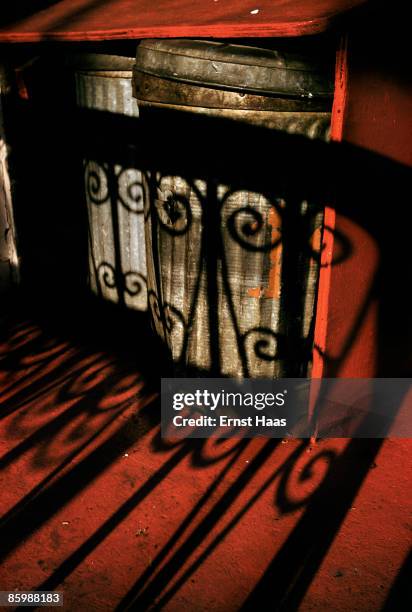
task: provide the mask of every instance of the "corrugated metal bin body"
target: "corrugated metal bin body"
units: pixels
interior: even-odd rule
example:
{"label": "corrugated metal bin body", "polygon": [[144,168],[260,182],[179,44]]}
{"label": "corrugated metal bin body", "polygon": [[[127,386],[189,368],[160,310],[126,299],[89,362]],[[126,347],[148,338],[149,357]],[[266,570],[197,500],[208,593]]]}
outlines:
{"label": "corrugated metal bin body", "polygon": [[9,290],[13,285],[18,283],[19,279],[19,266],[12,196],[11,182],[8,164],[8,147],[4,130],[3,110],[2,103],[10,88],[5,67],[2,65],[0,57],[0,294]]}
{"label": "corrugated metal bin body", "polygon": [[[99,159],[84,159],[84,177],[89,219],[89,268],[90,284],[93,291],[108,300],[123,303],[127,306],[139,310],[147,310],[146,264],[141,173],[132,159],[127,167],[122,160],[104,159],[104,152]],[[104,134],[107,113],[121,117],[138,118],[138,108],[132,93],[132,70],[133,58],[92,54],[86,54],[75,59],[80,66],[75,72],[77,106],[94,112],[97,118],[101,115],[101,129]],[[124,142],[125,149],[130,142]]]}
{"label": "corrugated metal bin body", "polygon": [[[252,49],[252,63],[247,64],[249,49],[200,41],[145,41],[138,49],[134,80],[142,121],[150,125],[152,111],[166,112],[172,126],[187,119],[188,155],[172,162],[176,171],[164,171],[155,159],[144,173],[149,302],[157,332],[168,345],[178,374],[256,377],[306,376],[312,347],[314,308],[317,288],[319,251],[323,213],[319,203],[304,199],[290,203],[284,191],[258,184],[244,175],[226,182],[224,167],[230,164],[224,120],[314,138],[327,139],[330,121],[329,103],[332,85],[296,63],[291,68],[295,80],[288,85],[287,71],[281,57],[275,58],[279,65],[273,86],[299,90],[292,93],[259,91],[259,80],[253,73],[256,51]],[[189,171],[190,159],[203,145],[195,126],[203,116],[217,142],[213,152],[215,173]],[[269,71],[274,56],[263,50],[264,63]],[[311,248],[296,247],[296,235]],[[195,60],[187,65],[186,54]],[[214,72],[221,81],[213,83]],[[170,144],[170,156],[177,155]],[[268,153],[260,150],[255,158]],[[225,84],[225,72],[230,83]]]}

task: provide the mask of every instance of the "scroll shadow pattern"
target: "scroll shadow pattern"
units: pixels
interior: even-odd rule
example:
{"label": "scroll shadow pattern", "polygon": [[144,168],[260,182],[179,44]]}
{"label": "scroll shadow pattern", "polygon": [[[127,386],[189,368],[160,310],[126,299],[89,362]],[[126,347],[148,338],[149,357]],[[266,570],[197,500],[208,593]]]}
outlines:
{"label": "scroll shadow pattern", "polygon": [[[133,367],[125,371],[118,357],[111,360],[94,353],[83,355],[44,333],[34,325],[17,327],[9,342],[0,347],[5,371],[32,365],[33,380],[24,381],[22,388],[11,389],[7,404],[11,408],[7,438],[14,446],[6,459],[9,466],[30,449],[39,477],[3,518],[0,527],[2,538],[2,559],[6,564],[13,551],[38,537],[38,531],[80,496],[91,499],[98,493],[99,478],[112,469],[125,452],[138,452],[154,468],[146,475],[142,475],[136,489],[123,495],[84,536],[74,549],[57,551],[56,562],[41,584],[31,585],[44,589],[55,589],[79,569],[88,556],[115,532],[135,523],[134,510],[147,499],[158,500],[168,490],[166,480],[170,477],[196,478],[205,484],[204,489],[174,524],[149,566],[135,573],[135,582],[117,609],[151,609],[153,605],[162,607],[172,600],[203,564],[209,563],[226,539],[242,533],[242,524],[267,495],[269,499],[266,511],[280,517],[301,510],[302,514],[268,569],[267,573],[245,604],[245,609],[255,607],[260,595],[272,598],[274,609],[289,609],[301,600],[345,517],[382,442],[350,441],[339,454],[336,447],[323,444],[309,451],[308,441],[297,441],[285,446],[274,439],[259,444],[248,440],[161,440],[158,428],[158,406],[141,403],[138,415],[132,405],[140,391],[140,401],[150,398],[144,388],[139,388],[139,376]],[[209,477],[212,466],[219,468]],[[45,396],[40,405],[39,392]],[[54,404],[51,411],[47,399]]]}
{"label": "scroll shadow pattern", "polygon": [[[298,462],[306,463],[306,442],[299,443],[286,457],[275,457],[273,453],[282,448],[279,442],[271,440],[255,450],[250,440],[196,440],[170,441],[161,439],[157,428],[159,412],[152,400],[153,396],[138,373],[125,369],[120,360],[93,353],[82,354],[69,343],[63,344],[34,325],[17,328],[2,353],[8,361],[2,364],[9,369],[16,368],[17,364],[27,367],[27,358],[33,363],[33,380],[24,381],[22,388],[10,390],[8,401],[11,409],[5,430],[5,438],[11,445],[9,453],[1,458],[3,469],[20,460],[23,453],[30,453],[38,478],[32,480],[32,488],[4,513],[0,522],[3,543],[1,556],[3,560],[62,508],[68,505],[119,458],[145,436],[149,435],[147,453],[158,458],[154,472],[141,481],[137,490],[123,501],[84,542],[61,563],[45,581],[45,585],[58,585],[114,530],[119,526],[142,501],[160,487],[165,478],[186,463],[193,469],[206,473],[213,466],[223,466],[210,481],[204,492],[172,534],[169,541],[156,558],[146,577],[148,589],[152,591],[151,578],[155,578],[155,584],[168,583],[167,573],[156,574],[169,550],[180,564],[191,558],[204,534],[220,524],[245,489],[261,470],[265,483],[231,520],[226,528],[230,531],[235,528],[239,520],[272,483],[279,481],[279,491],[275,498],[281,512],[289,512],[306,504],[310,497],[304,492],[297,497],[293,482],[300,479]],[[246,449],[253,452],[253,458],[242,470],[227,481],[227,475],[239,462]],[[306,480],[315,477],[314,488],[318,486],[319,474],[313,475],[310,469],[315,460],[311,455],[307,470],[302,471]],[[37,378],[39,363],[42,369],[44,386]],[[200,523],[190,536],[188,529],[200,518]],[[210,510],[203,516],[204,505],[213,500]],[[268,470],[267,460],[273,458],[276,464]],[[206,558],[215,547],[220,537],[206,553]],[[137,414],[134,407],[138,399],[141,406]],[[321,450],[319,459],[325,458]],[[64,361],[56,362],[63,355]]]}
{"label": "scroll shadow pattern", "polygon": [[92,289],[100,296],[138,310],[147,310],[146,261],[143,227],[143,204],[141,174],[136,168],[125,168],[118,164],[85,160],[84,167],[85,188],[89,219],[89,272]]}
{"label": "scroll shadow pattern", "polygon": [[[323,209],[321,201],[299,199],[286,191],[278,194],[273,190],[251,191],[246,184],[227,186],[208,178],[202,180],[166,174],[148,169],[142,175],[146,225],[146,241],[153,258],[148,261],[149,304],[156,330],[169,347],[178,374],[192,374],[245,377],[306,376],[310,367],[313,346],[314,314],[321,254]],[[341,258],[347,257],[349,246],[342,243]]]}

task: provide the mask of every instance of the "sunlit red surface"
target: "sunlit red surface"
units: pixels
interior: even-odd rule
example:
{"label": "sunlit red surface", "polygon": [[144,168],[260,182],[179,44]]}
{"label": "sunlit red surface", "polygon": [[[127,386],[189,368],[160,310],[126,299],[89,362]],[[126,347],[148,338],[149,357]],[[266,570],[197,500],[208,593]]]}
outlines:
{"label": "sunlit red surface", "polygon": [[60,325],[51,326],[20,308],[3,317],[0,351],[1,409],[1,589],[64,590],[66,610],[150,609],[156,602],[161,609],[179,611],[258,609],[263,598],[269,609],[330,610],[381,610],[400,595],[407,560],[411,529],[408,506],[412,442],[405,440],[325,440],[311,447],[307,441],[237,440],[168,443],[160,438],[157,385],[139,370],[139,356],[128,355],[107,343],[88,338],[86,334],[70,337]]}
{"label": "sunlit red surface", "polygon": [[192,36],[236,37],[243,36],[296,36],[321,33],[334,25],[346,13],[364,4],[366,0],[283,0],[279,3],[268,0],[243,0],[207,0],[203,2],[193,2],[189,0],[159,0],[155,4],[149,0],[65,0],[54,2],[40,0],[36,9],[28,7],[25,14],[17,16],[0,30],[0,42],[29,42],[45,40],[97,40]]}

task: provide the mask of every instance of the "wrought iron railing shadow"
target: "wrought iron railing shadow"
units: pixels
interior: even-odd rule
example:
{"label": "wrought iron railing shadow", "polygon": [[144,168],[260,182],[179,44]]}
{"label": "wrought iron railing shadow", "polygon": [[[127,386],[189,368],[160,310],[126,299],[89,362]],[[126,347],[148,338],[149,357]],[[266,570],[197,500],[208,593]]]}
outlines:
{"label": "wrought iron railing shadow", "polygon": [[[145,217],[149,304],[155,329],[169,348],[176,374],[255,376],[304,376],[308,372],[313,348],[314,316],[321,248],[323,207],[330,196],[327,174],[320,171],[327,150],[321,142],[215,118],[201,118],[185,113],[152,112],[149,122],[127,117],[82,110],[80,124],[88,127],[81,144],[84,158],[91,160],[86,166],[87,198],[92,209],[111,203],[115,260],[94,262],[94,276],[101,285],[116,292],[121,303],[130,294],[145,295],[145,279],[142,273],[122,268],[119,234],[119,212],[121,208]],[[341,242],[341,260],[350,256],[350,243],[337,232],[336,239]],[[134,173],[128,184],[128,202],[122,194],[121,179],[126,173]],[[217,133],[224,144],[223,151],[216,141]],[[186,145],[191,134],[196,134],[195,140]]]}
{"label": "wrought iron railing shadow", "polygon": [[[72,448],[73,455],[60,456],[62,440],[79,429],[69,412],[57,422],[27,436],[23,447],[11,447],[7,460],[13,463],[19,452],[42,442],[40,458],[44,466],[53,454],[53,444],[59,447],[51,478],[39,483],[10,509],[0,525],[3,560],[72,500],[79,496],[96,477],[105,473],[122,454],[144,438],[149,437],[148,453],[161,458],[159,464],[128,498],[93,531],[37,588],[57,588],[117,527],[183,463],[190,459],[189,470],[202,469],[214,462],[222,463],[221,472],[178,525],[149,567],[126,595],[119,608],[146,608],[159,598],[165,604],[236,526],[269,487],[273,487],[273,509],[287,515],[298,508],[304,512],[245,605],[246,610],[270,592],[278,609],[292,609],[301,601],[324,558],[381,447],[382,440],[346,442],[340,453],[318,446],[308,455],[308,442],[295,442],[288,457],[276,460],[277,441],[264,442],[251,463],[234,476],[224,492],[217,494],[218,484],[225,481],[244,450],[257,442],[183,441],[176,445],[161,440],[157,431],[159,412],[157,403],[143,407],[137,416],[121,415],[123,403],[118,414],[113,412],[113,420],[126,418],[108,439],[83,438],[81,451],[87,453],[75,466],[70,463],[79,451]],[[161,168],[161,176],[180,176],[182,155],[186,162],[184,177],[188,184],[201,179],[207,184],[216,173],[231,190],[251,190],[267,196],[271,206],[280,212],[279,197],[287,201],[284,215],[296,220],[302,201],[312,201],[313,211],[320,212],[325,204],[334,201],[337,212],[359,231],[360,243],[353,242],[353,234],[335,233],[335,241],[341,245],[339,257],[331,264],[342,270],[349,264],[360,265],[359,246],[368,237],[377,247],[379,265],[365,275],[365,284],[357,313],[348,319],[336,353],[323,355],[332,375],[337,373],[355,344],[371,303],[378,303],[377,349],[379,374],[409,375],[412,364],[410,353],[412,326],[410,301],[404,288],[410,282],[410,211],[403,198],[411,179],[411,170],[389,160],[346,145],[327,144],[226,123],[224,155],[214,156],[215,140],[210,138],[209,126],[190,119],[190,129],[203,146],[196,148],[196,156],[185,139],[176,138],[175,131],[180,134],[178,122],[172,125],[158,114],[156,132],[136,128],[136,122],[104,115],[105,131],[101,131],[101,116],[96,117],[96,140],[81,143],[78,159],[87,157],[97,164],[137,169],[142,175],[142,188],[157,194],[159,180],[152,168]],[[68,401],[74,401],[78,413],[88,418],[104,404],[109,385],[117,383],[113,373],[103,383],[92,370],[85,389],[76,388],[77,369],[68,370],[64,358],[56,370],[54,359],[65,354],[59,343],[43,346],[27,338],[3,355],[5,370],[13,372],[29,358],[32,368],[16,387],[12,376],[8,382],[8,410],[18,426],[20,415],[45,387],[51,389],[65,369],[71,379],[59,382],[59,393],[53,400],[63,413]],[[308,358],[309,345],[301,341],[301,321],[286,321],[285,343],[282,375],[290,375],[298,365],[292,360],[298,355],[300,364]],[[249,242],[259,234],[259,217],[247,210],[241,225],[240,245],[235,216],[227,231],[234,242],[250,257]],[[157,223],[162,223],[162,214],[177,228],[185,217],[185,200],[164,198],[153,212]],[[308,247],[313,222],[304,222],[301,230],[290,238],[294,255],[305,244],[305,259],[319,261],[319,253]],[[297,499],[288,497],[288,485],[297,477],[300,483],[310,481],[317,461],[324,467],[310,494]],[[250,487],[250,497],[223,525],[222,520],[246,488]],[[171,316],[185,318],[163,303],[158,316],[163,325],[170,325]],[[288,286],[287,316],[296,319],[295,286]],[[250,172],[256,149],[282,152],[274,159],[266,154]],[[212,528],[219,530],[196,560],[191,558]],[[119,136],[123,132],[137,137],[127,157]],[[61,303],[60,332],[74,315]],[[44,308],[57,305],[51,280],[49,284],[50,299],[44,293]],[[262,472],[265,480],[260,489],[251,491],[252,478]],[[216,203],[216,185],[211,182],[215,206],[205,214],[216,215],[223,203]],[[201,517],[201,508],[213,495],[217,495],[205,517]],[[222,261],[222,244],[213,250],[212,256]],[[206,235],[216,228],[211,219],[205,222]],[[255,343],[255,349],[264,355],[268,345]],[[84,118],[93,129],[93,116],[85,113]],[[294,470],[303,460],[303,471],[299,477]],[[206,250],[216,246],[203,237]],[[136,336],[131,340],[137,352],[140,347]],[[210,204],[200,199],[203,211]],[[277,576],[277,588],[273,590],[273,576]],[[228,271],[224,285],[230,289]],[[189,534],[194,519],[200,521]],[[212,371],[193,369],[196,374]],[[32,390],[25,395],[25,384]]]}

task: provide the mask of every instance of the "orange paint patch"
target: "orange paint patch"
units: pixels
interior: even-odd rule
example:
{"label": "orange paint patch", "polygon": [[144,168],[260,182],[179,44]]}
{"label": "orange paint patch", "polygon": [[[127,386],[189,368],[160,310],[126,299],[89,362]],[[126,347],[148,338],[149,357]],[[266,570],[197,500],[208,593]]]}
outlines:
{"label": "orange paint patch", "polygon": [[[280,242],[278,245],[271,249],[269,253],[270,261],[270,267],[268,283],[268,287],[260,287],[248,289],[248,296],[254,298],[272,298],[279,299],[280,295],[281,277],[282,245]],[[268,216],[268,224],[272,227],[271,238],[272,243],[275,243],[281,227],[281,219],[276,209],[271,207]]]}

